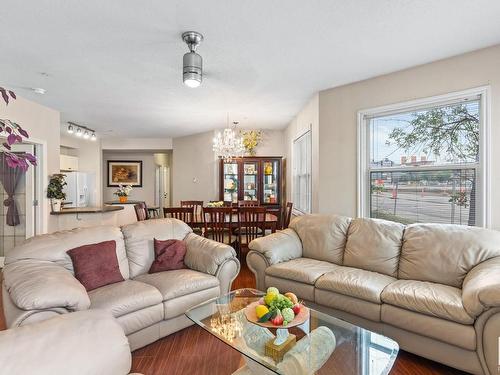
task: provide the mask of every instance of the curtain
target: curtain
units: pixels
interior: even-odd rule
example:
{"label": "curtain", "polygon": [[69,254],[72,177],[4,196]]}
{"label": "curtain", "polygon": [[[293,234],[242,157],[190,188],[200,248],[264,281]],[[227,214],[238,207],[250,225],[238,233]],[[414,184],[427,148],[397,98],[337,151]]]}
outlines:
{"label": "curtain", "polygon": [[4,200],[3,204],[7,207],[6,224],[10,226],[16,226],[20,224],[19,214],[16,202],[14,198],[16,189],[22,177],[26,173],[20,168],[12,168],[8,166],[5,160],[5,155],[2,153],[0,153],[0,180],[7,194],[7,199]]}

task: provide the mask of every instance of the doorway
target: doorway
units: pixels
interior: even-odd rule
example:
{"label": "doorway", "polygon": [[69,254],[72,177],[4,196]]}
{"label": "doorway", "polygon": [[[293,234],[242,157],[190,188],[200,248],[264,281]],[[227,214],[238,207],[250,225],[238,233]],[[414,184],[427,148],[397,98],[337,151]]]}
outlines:
{"label": "doorway", "polygon": [[[40,215],[38,202],[40,201],[41,188],[40,177],[40,164],[35,167],[30,166],[26,172],[21,172],[13,175],[6,172],[0,179],[0,202],[1,206],[0,215],[0,268],[3,268],[5,255],[17,245],[29,238],[40,232],[40,227],[39,223]],[[42,145],[28,144],[16,144],[12,146],[12,152],[28,152],[36,156],[40,159]],[[12,199],[14,200],[14,205],[6,206],[3,204]],[[0,170],[6,171],[8,167],[2,163]],[[3,158],[0,162],[4,163]]]}

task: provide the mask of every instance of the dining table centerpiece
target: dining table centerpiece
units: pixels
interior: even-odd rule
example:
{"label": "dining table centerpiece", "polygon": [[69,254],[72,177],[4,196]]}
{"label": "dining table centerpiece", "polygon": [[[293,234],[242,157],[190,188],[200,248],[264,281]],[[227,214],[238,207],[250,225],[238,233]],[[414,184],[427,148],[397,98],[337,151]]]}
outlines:
{"label": "dining table centerpiece", "polygon": [[119,202],[122,203],[126,203],[131,192],[133,188],[132,189],[132,185],[122,185],[120,184],[118,188],[113,194],[118,196]]}

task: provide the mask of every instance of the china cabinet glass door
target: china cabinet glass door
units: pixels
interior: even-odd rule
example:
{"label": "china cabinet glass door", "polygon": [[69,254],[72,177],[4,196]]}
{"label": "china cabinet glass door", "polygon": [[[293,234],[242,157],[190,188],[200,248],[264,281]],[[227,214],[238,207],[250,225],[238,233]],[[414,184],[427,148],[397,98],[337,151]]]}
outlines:
{"label": "china cabinet glass door", "polygon": [[279,165],[278,161],[274,160],[264,160],[263,165],[263,177],[262,181],[263,185],[263,204],[275,204],[280,201],[278,196],[279,192],[278,188],[279,178]]}
{"label": "china cabinet glass door", "polygon": [[229,163],[224,163],[224,182],[223,180],[224,186],[224,193],[223,200],[226,202],[238,203],[238,164],[235,162],[231,162]]}
{"label": "china cabinet glass door", "polygon": [[258,162],[243,162],[243,200],[252,201],[258,201]]}

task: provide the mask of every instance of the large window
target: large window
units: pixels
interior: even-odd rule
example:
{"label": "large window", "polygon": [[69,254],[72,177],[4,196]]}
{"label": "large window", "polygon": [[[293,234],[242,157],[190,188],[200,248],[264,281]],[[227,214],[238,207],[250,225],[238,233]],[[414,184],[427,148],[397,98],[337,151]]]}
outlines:
{"label": "large window", "polygon": [[360,214],[365,217],[380,218],[408,224],[420,222],[446,223],[485,227],[488,223],[487,206],[487,185],[486,100],[487,89],[478,91],[451,95],[395,106],[398,108],[373,110],[360,113],[360,187],[359,192]]}
{"label": "large window", "polygon": [[311,167],[312,163],[311,136],[311,132],[310,130],[305,133],[293,141],[293,158],[292,162],[293,168],[293,197],[294,209],[300,213],[311,213]]}

